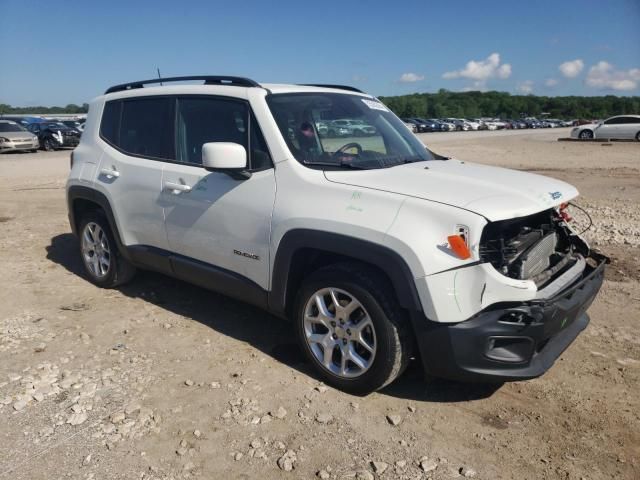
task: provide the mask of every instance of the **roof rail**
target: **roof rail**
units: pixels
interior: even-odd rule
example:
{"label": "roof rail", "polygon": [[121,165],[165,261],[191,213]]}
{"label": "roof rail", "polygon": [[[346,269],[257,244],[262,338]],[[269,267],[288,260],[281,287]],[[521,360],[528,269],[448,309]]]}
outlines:
{"label": "roof rail", "polygon": [[133,82],[113,86],[107,89],[105,93],[106,94],[133,89],[142,88],[148,84],[152,84],[198,80],[203,80],[205,85],[224,85],[248,87],[261,87],[258,83],[248,78],[231,76],[185,76],[181,77],[158,78]]}
{"label": "roof rail", "polygon": [[340,85],[330,84],[299,84],[302,86],[309,86],[327,88],[337,89],[356,92],[361,93],[366,93],[362,91],[361,90],[351,86]]}

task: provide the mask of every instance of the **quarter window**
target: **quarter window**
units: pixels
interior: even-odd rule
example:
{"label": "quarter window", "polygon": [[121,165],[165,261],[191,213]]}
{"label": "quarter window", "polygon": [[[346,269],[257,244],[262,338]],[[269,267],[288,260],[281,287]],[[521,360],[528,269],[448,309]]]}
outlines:
{"label": "quarter window", "polygon": [[104,107],[100,128],[100,133],[103,138],[113,145],[118,145],[118,138],[120,117],[121,105],[121,101],[112,101],[106,103]]}

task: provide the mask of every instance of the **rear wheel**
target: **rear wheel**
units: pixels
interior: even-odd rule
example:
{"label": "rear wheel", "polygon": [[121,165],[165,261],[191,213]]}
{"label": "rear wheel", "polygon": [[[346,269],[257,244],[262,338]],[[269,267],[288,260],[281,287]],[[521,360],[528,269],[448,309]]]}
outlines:
{"label": "rear wheel", "polygon": [[79,230],[80,234],[80,251],[85,271],[91,282],[98,286],[105,288],[112,288],[125,283],[129,281],[135,273],[135,269],[119,252],[108,222],[104,216],[97,212],[86,215],[81,221]]}
{"label": "rear wheel", "polygon": [[594,137],[594,135],[592,131],[590,130],[582,130],[579,135],[579,138],[582,139],[593,139]]}
{"label": "rear wheel", "polygon": [[407,366],[413,346],[408,323],[393,294],[393,289],[386,279],[376,271],[366,266],[353,263],[345,263],[325,267],[315,272],[304,281],[298,295],[293,318],[298,339],[305,354],[325,382],[339,389],[356,394],[370,393],[386,386],[398,377]]}

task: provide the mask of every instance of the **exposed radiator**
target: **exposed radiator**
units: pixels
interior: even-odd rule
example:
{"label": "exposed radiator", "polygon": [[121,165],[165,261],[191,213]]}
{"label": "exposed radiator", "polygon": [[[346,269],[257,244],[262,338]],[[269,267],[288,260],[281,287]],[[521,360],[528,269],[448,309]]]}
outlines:
{"label": "exposed radiator", "polygon": [[558,240],[557,235],[554,231],[545,236],[538,242],[522,254],[515,263],[516,270],[520,279],[528,279],[537,275],[550,267],[550,258],[554,253],[556,249]]}

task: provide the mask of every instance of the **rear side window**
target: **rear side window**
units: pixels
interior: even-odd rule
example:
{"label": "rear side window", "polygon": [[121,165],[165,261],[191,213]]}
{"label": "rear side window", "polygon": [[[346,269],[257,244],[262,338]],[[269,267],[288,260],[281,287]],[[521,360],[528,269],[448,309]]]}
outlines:
{"label": "rear side window", "polygon": [[118,135],[120,118],[121,102],[117,101],[106,102],[104,108],[100,128],[100,135],[111,144],[118,145]]}
{"label": "rear side window", "polygon": [[118,143],[117,144],[124,152],[139,156],[174,160],[174,131],[173,100],[167,96],[157,98],[143,98],[123,101]]}

